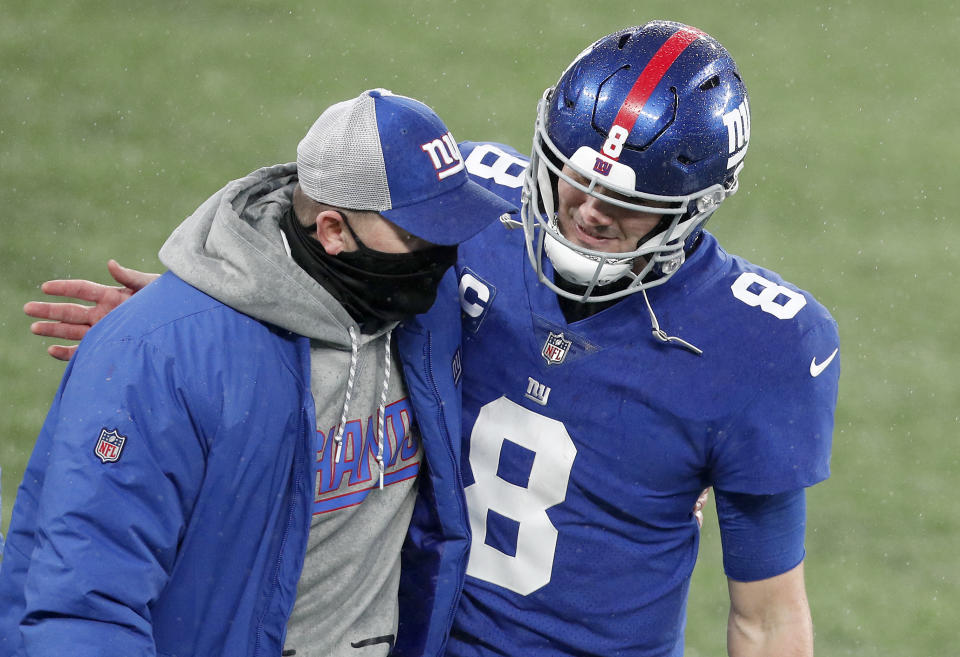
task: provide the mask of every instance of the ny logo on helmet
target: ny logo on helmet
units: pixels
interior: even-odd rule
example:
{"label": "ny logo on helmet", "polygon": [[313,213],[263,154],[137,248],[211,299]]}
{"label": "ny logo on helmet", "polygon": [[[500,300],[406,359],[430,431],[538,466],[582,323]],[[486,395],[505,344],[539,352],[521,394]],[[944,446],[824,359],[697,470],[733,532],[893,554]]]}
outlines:
{"label": "ny logo on helmet", "polygon": [[607,176],[610,174],[613,164],[598,157],[597,157],[594,165],[593,170],[602,175]]}
{"label": "ny logo on helmet", "polygon": [[730,156],[727,162],[727,169],[731,169],[742,161],[746,153],[750,135],[750,117],[748,100],[744,98],[743,102],[736,108],[724,114],[722,120],[727,129],[728,135],[728,152]]}
{"label": "ny logo on helmet", "polygon": [[447,132],[443,137],[421,145],[421,149],[430,156],[433,165],[437,173],[439,181],[464,169],[464,161],[457,144],[451,132]]}

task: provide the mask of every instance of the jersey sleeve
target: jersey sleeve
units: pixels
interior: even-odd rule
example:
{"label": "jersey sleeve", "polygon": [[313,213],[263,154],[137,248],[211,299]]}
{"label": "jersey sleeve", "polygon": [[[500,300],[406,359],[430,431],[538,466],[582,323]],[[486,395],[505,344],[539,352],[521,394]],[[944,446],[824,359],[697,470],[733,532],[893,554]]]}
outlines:
{"label": "jersey sleeve", "polygon": [[804,541],[806,514],[805,490],[801,488],[773,495],[748,495],[715,490],[716,505],[721,535],[724,571],[729,578],[739,581],[755,581],[769,578],[789,571],[802,561],[805,555]]}
{"label": "jersey sleeve", "polygon": [[835,322],[828,316],[801,335],[800,340],[775,342],[757,358],[756,371],[745,375],[755,391],[716,436],[710,474],[713,485],[724,491],[757,495],[770,495],[810,486],[828,477],[832,436],[840,370],[839,339]]}
{"label": "jersey sleeve", "polygon": [[172,356],[159,353],[154,346],[137,341],[118,341],[80,349],[38,443],[49,448],[37,507],[35,542],[24,584],[26,608],[21,626],[28,655],[58,655],[155,654],[149,604],[159,596],[173,568],[178,546],[202,478],[205,448],[198,423],[185,402],[197,394],[183,388]]}

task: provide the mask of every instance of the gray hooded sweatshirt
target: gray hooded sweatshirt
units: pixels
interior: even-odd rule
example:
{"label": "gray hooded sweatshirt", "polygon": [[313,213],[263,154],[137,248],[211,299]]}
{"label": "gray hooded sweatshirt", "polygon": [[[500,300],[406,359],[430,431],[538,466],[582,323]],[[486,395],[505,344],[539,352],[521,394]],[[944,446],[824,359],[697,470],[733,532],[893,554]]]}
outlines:
{"label": "gray hooded sweatshirt", "polygon": [[[288,623],[284,654],[298,657],[387,655],[396,633],[400,551],[412,513],[422,452],[390,336],[393,325],[365,336],[344,308],[291,258],[278,221],[290,206],[296,179],[295,163],[263,168],[224,186],[177,228],[159,252],[163,264],[188,283],[229,306],[256,319],[311,338],[311,389],[317,411],[317,462],[313,519],[295,605]],[[380,437],[384,443],[384,488],[379,488]],[[342,427],[342,456],[337,463],[335,441]],[[263,439],[281,441],[288,437],[277,434]],[[259,537],[249,536],[252,546]]]}

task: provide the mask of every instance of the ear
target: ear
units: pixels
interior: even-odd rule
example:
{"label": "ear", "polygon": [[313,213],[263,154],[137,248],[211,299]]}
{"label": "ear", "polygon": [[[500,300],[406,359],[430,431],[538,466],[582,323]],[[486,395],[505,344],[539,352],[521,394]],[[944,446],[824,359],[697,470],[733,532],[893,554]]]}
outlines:
{"label": "ear", "polygon": [[332,210],[323,210],[316,216],[316,230],[315,237],[321,244],[326,252],[330,255],[336,255],[342,251],[352,251],[357,249],[356,245],[340,214]]}

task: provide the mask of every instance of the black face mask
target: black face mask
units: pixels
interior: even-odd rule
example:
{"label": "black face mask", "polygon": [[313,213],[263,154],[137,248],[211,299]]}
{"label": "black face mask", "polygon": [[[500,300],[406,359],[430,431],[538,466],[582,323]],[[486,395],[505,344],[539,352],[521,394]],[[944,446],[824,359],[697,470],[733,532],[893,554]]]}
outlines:
{"label": "black face mask", "polygon": [[287,236],[294,261],[338,300],[366,333],[374,332],[386,323],[401,320],[427,311],[435,300],[438,285],[446,270],[456,262],[457,246],[434,246],[407,253],[388,253],[370,249],[358,238],[344,215],[339,213],[358,246],[358,251],[349,252],[343,251],[332,257],[313,236],[310,228],[301,225],[291,207],[281,220],[281,228]]}

